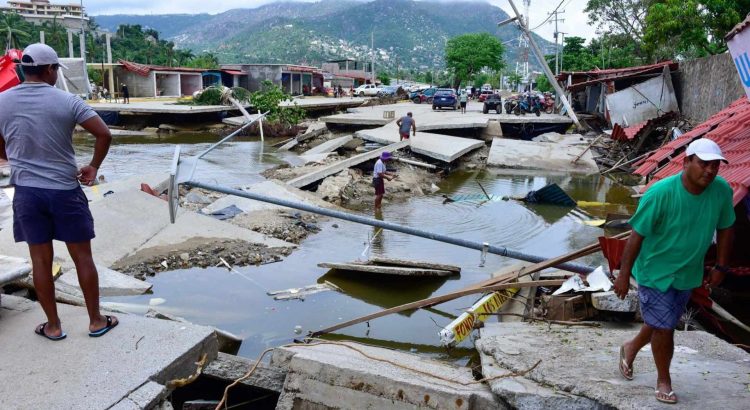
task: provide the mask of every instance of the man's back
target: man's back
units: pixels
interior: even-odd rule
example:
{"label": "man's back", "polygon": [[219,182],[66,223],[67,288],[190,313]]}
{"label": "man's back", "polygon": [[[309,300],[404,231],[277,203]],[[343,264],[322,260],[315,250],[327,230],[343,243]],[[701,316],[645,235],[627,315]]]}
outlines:
{"label": "man's back", "polygon": [[25,83],[0,94],[0,134],[5,139],[6,149],[11,165],[11,184],[30,187],[49,189],[75,189],[78,185],[76,177],[78,171],[72,144],[72,135],[75,125],[93,117],[97,114],[78,97],[43,83]]}
{"label": "man's back", "polygon": [[400,118],[400,126],[399,131],[402,133],[408,133],[414,121],[413,118],[407,115]]}

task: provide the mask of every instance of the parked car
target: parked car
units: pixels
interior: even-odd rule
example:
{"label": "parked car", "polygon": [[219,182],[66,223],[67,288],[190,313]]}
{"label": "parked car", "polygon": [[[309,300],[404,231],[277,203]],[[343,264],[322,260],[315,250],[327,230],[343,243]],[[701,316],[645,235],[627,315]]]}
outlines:
{"label": "parked car", "polygon": [[452,108],[457,111],[460,107],[458,96],[455,91],[456,90],[446,88],[444,89],[440,88],[435,92],[432,104],[432,110],[445,107]]}
{"label": "parked car", "polygon": [[428,103],[428,104],[432,103],[434,95],[438,88],[433,87],[429,88],[423,90],[410,93],[409,98],[412,101],[417,104],[424,103]]}
{"label": "parked car", "polygon": [[494,94],[492,90],[482,90],[479,95],[478,100],[480,102],[484,102],[487,97]]}
{"label": "parked car", "polygon": [[390,86],[383,86],[377,94],[379,96],[396,96],[400,87],[401,86],[392,86],[388,85]]}
{"label": "parked car", "polygon": [[381,89],[375,85],[371,84],[365,84],[358,87],[354,90],[354,95],[357,95],[361,97],[366,96],[376,96]]}
{"label": "parked car", "polygon": [[503,108],[501,96],[498,94],[491,94],[487,97],[486,97],[483,103],[483,113],[486,114],[491,110],[495,110],[498,114],[502,114],[502,108]]}

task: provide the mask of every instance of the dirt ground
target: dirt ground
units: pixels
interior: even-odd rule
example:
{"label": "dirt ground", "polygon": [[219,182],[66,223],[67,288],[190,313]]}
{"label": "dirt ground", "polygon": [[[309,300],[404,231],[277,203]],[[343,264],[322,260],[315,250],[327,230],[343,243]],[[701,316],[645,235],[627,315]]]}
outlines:
{"label": "dirt ground", "polygon": [[112,268],[125,273],[130,274],[139,279],[143,279],[147,276],[153,276],[160,272],[197,267],[225,266],[221,260],[222,258],[231,266],[261,265],[280,261],[291,253],[291,248],[271,248],[239,240],[218,240],[196,237],[180,244],[150,248],[138,252],[115,263]]}

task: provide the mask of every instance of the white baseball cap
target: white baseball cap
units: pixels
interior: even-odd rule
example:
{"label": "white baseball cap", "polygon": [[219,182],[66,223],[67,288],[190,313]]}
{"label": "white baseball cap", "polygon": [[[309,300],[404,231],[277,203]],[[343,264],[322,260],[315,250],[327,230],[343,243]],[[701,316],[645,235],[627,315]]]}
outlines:
{"label": "white baseball cap", "polygon": [[53,48],[41,43],[36,43],[28,46],[24,49],[21,65],[24,66],[40,66],[57,64],[66,69],[68,69],[68,67],[60,63],[57,54]]}
{"label": "white baseball cap", "polygon": [[722,154],[720,147],[712,140],[705,138],[700,138],[689,144],[686,150],[686,156],[695,155],[702,160],[707,161],[720,160],[728,164],[728,161]]}

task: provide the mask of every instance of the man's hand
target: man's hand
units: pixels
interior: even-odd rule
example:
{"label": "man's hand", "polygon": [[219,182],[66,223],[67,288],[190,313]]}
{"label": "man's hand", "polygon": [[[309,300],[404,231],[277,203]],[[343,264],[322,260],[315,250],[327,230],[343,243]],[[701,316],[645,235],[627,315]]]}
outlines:
{"label": "man's hand", "polygon": [[614,292],[619,298],[624,300],[629,291],[630,287],[630,273],[623,272],[621,271],[615,280],[614,285]]}
{"label": "man's hand", "polygon": [[96,180],[98,169],[90,165],[82,167],[79,171],[78,179],[80,183],[89,186],[93,185]]}
{"label": "man's hand", "polygon": [[709,289],[719,286],[724,279],[725,274],[714,267],[711,270],[709,275],[708,280],[705,286]]}

